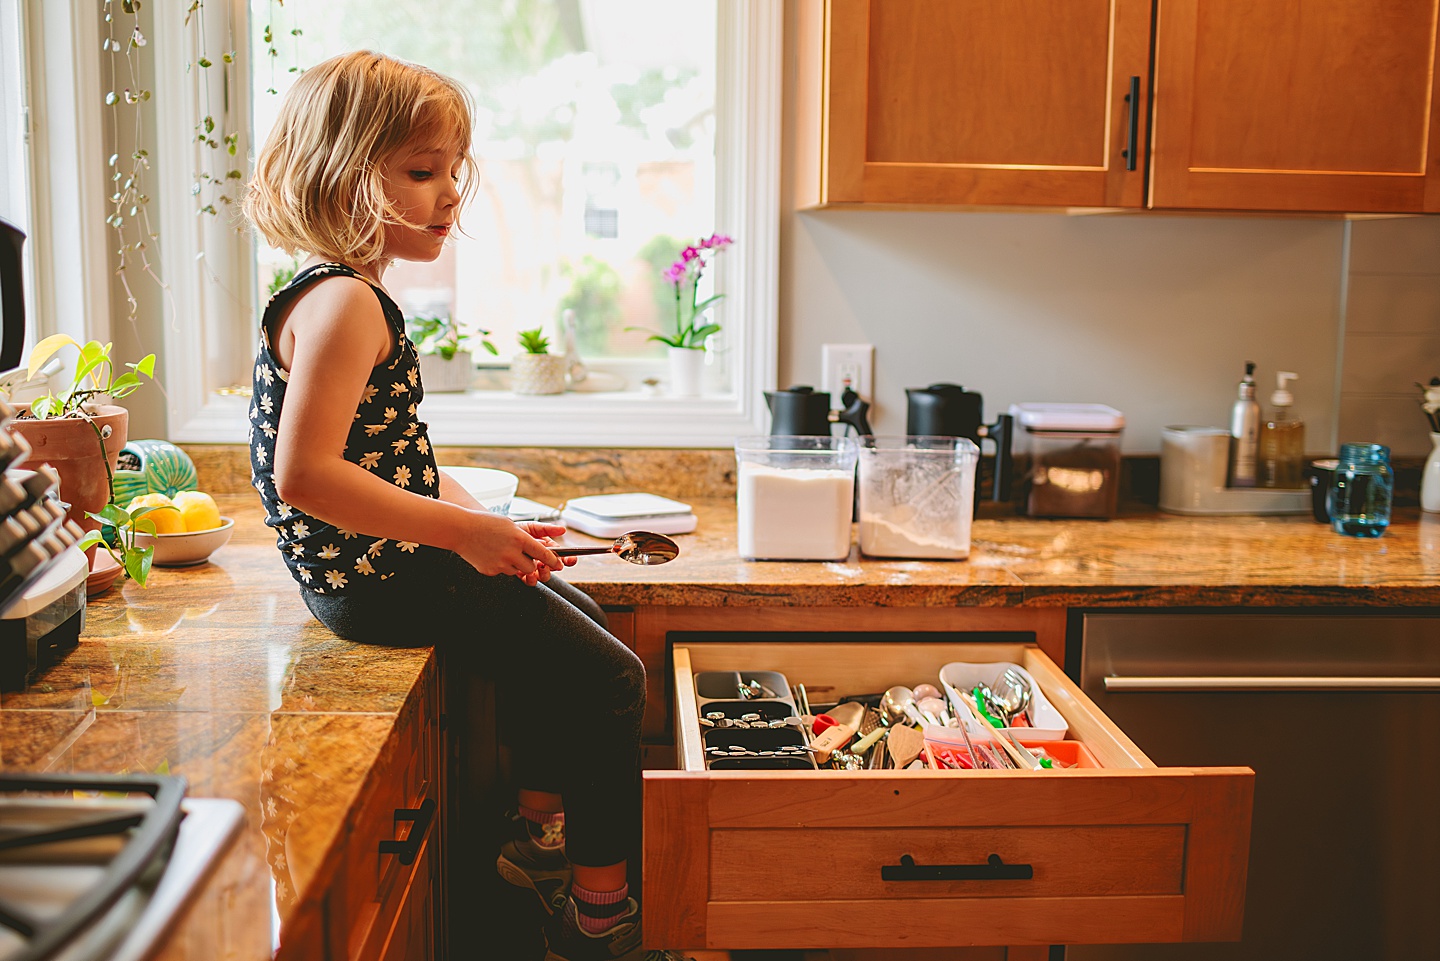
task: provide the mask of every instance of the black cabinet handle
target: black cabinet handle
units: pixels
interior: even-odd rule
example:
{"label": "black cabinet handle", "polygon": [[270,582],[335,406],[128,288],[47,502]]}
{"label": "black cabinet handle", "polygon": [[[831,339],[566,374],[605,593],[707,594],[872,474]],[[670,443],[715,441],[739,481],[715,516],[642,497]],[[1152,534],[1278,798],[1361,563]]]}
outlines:
{"label": "black cabinet handle", "polygon": [[881,870],[881,879],[887,881],[989,880],[1028,880],[1033,878],[1033,868],[1031,864],[1005,864],[998,854],[990,854],[985,864],[917,865],[911,855],[901,855],[900,865],[882,865]]}
{"label": "black cabinet handle", "polygon": [[400,864],[408,866],[413,863],[418,855],[420,847],[435,813],[437,803],[431,798],[426,798],[418,809],[395,809],[393,821],[397,823],[407,821],[413,824],[405,840],[383,840],[379,842],[379,854],[396,854]]}
{"label": "black cabinet handle", "polygon": [[1140,76],[1130,77],[1129,93],[1124,98],[1128,108],[1128,122],[1127,145],[1121,154],[1126,160],[1126,169],[1133,172],[1136,168],[1139,107],[1138,101],[1140,84]]}

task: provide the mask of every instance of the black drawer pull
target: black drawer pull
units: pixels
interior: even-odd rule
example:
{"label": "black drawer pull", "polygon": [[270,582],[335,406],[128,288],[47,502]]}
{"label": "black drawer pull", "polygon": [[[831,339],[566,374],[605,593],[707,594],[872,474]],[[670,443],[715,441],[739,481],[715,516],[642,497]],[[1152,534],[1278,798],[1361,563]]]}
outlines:
{"label": "black drawer pull", "polygon": [[1124,100],[1128,107],[1128,121],[1126,147],[1121,153],[1126,162],[1125,167],[1127,171],[1135,171],[1137,164],[1138,144],[1137,146],[1138,124],[1140,106],[1138,101],[1140,78],[1132,75],[1129,82],[1129,91]]}
{"label": "black drawer pull", "polygon": [[990,854],[985,864],[921,865],[917,865],[911,855],[901,855],[900,865],[882,865],[881,878],[886,881],[988,880],[1004,880],[1011,879],[1026,880],[1034,878],[1032,864],[1005,864],[998,854]]}
{"label": "black drawer pull", "polygon": [[412,826],[405,840],[383,840],[379,842],[379,854],[396,854],[400,864],[408,866],[413,863],[418,855],[421,844],[428,830],[436,809],[436,802],[431,798],[426,798],[418,809],[396,809],[393,819],[395,823],[406,821],[411,822]]}

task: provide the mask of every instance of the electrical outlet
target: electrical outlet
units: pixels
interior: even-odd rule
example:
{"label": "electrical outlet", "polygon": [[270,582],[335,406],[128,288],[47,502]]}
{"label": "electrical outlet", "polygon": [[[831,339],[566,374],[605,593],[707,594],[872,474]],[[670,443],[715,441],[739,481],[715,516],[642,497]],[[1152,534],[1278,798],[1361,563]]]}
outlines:
{"label": "electrical outlet", "polygon": [[823,344],[822,349],[822,390],[830,394],[833,402],[838,405],[844,388],[848,386],[868,402],[873,402],[874,346],[870,344]]}

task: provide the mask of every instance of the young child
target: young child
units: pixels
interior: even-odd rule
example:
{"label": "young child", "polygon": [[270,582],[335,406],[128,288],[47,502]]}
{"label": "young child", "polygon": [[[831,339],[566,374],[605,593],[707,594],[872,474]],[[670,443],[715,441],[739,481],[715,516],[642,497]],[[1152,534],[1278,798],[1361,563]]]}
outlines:
{"label": "young child", "polygon": [[[244,203],[245,214],[270,244],[307,259],[265,310],[254,374],[250,434],[253,479],[284,558],[311,613],[339,636],[356,641],[405,645],[419,639],[444,644],[446,667],[490,676],[516,723],[507,733],[520,792],[516,837],[503,846],[497,866],[507,881],[534,890],[552,916],[545,926],[550,958],[578,961],[640,957],[639,908],[626,887],[627,854],[638,847],[639,728],[644,706],[644,671],[637,657],[604,629],[605,615],[586,595],[551,575],[565,566],[550,548],[562,526],[515,522],[485,510],[439,468],[418,407],[423,395],[416,349],[406,335],[401,311],[382,286],[385,269],[394,260],[436,260],[475,181],[469,97],[458,83],[428,69],[367,51],[338,56],[305,71],[288,94],[260,156]],[[524,708],[540,692],[551,709]],[[584,748],[567,750],[583,726]]]}

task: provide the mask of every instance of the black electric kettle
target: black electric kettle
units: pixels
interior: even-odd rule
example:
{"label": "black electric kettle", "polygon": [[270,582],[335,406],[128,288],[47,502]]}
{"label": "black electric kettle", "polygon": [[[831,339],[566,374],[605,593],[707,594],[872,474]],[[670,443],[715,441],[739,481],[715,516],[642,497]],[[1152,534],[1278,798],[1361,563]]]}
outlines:
{"label": "black electric kettle", "polygon": [[772,418],[770,434],[777,436],[831,436],[831,423],[844,423],[854,428],[857,434],[865,436],[873,433],[867,418],[869,404],[851,389],[847,387],[842,394],[843,409],[832,411],[829,393],[815,391],[812,387],[802,385],[763,393]]}
{"label": "black electric kettle", "polygon": [[0,340],[0,371],[8,371],[17,367],[22,359],[25,334],[25,317],[22,250],[25,234],[16,227],[0,219],[0,320],[3,324],[3,336]]}
{"label": "black electric kettle", "polygon": [[982,447],[982,440],[989,440],[995,445],[991,500],[998,501],[1008,500],[1012,470],[1012,452],[1013,418],[1008,414],[998,415],[994,424],[984,424],[982,395],[954,384],[940,383],[924,388],[907,388],[907,434],[964,437]]}

